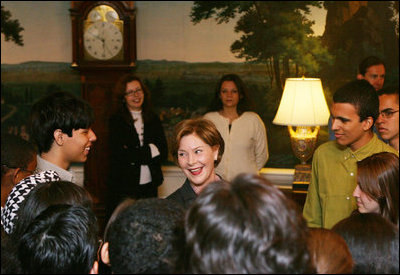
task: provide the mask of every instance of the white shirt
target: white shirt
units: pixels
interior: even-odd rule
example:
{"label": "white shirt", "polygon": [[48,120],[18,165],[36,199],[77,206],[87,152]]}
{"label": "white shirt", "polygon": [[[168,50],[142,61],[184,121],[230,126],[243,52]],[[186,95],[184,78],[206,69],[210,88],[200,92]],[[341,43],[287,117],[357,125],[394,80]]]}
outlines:
{"label": "white shirt", "polygon": [[231,181],[234,177],[240,173],[252,173],[259,174],[259,170],[264,166],[267,161],[269,156],[266,130],[265,126],[259,115],[253,112],[245,112],[232,122],[231,129],[229,132],[229,119],[224,117],[218,112],[210,112],[204,115],[204,118],[211,120],[219,131],[225,142],[225,149],[220,163],[216,168],[216,172],[226,180]]}
{"label": "white shirt", "polygon": [[[141,111],[130,111],[134,120],[134,125],[136,130],[139,137],[140,145],[143,146],[144,132],[144,126]],[[146,165],[141,165],[140,179],[139,184],[145,184],[150,183],[152,179],[150,170],[148,166]],[[152,158],[159,155],[160,153],[157,147],[153,144],[149,144],[151,152]]]}

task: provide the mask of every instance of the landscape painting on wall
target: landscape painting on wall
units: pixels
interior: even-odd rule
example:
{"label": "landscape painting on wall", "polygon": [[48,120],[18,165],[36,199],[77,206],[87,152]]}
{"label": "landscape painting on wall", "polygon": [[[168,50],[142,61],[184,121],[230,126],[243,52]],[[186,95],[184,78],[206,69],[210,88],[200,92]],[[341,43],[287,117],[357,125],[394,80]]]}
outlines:
{"label": "landscape painting on wall", "polygon": [[[333,91],[344,83],[355,78],[359,61],[369,55],[379,56],[386,62],[387,74],[385,85],[398,85],[398,6],[398,2],[384,1],[355,1],[327,2],[317,5],[315,1],[296,1],[292,4],[274,1],[264,2],[218,1],[218,7],[202,2],[183,1],[179,2],[136,1],[137,14],[138,58],[134,72],[142,78],[152,93],[152,101],[163,123],[167,136],[171,137],[173,126],[182,119],[204,115],[215,92],[215,87],[220,77],[227,73],[236,73],[243,79],[255,104],[255,110],[266,124],[270,157],[266,167],[291,168],[299,162],[292,153],[289,134],[286,127],[272,124],[282,93],[285,77],[321,77],[326,99],[329,105]],[[61,53],[51,58],[52,51],[46,51],[46,47],[39,49],[45,52],[43,57],[26,54],[20,59],[13,59],[15,52],[26,50],[35,53],[40,50],[33,48],[28,31],[36,32],[24,15],[34,2],[22,1],[16,2],[2,1],[2,8],[11,12],[12,19],[18,19],[25,31],[21,33],[26,42],[22,47],[10,41],[5,41],[2,34],[1,95],[1,130],[28,138],[27,119],[32,102],[45,94],[60,90],[64,90],[80,95],[80,75],[70,67],[71,51],[70,40],[69,1],[58,2],[47,5],[37,2],[48,14],[55,10],[59,17],[53,23],[56,29],[65,29],[63,41],[68,43],[60,44]],[[323,28],[316,34],[310,22],[319,12],[323,14]],[[320,131],[318,145],[328,140],[327,127],[323,126]],[[313,10],[313,17],[307,17],[307,11]],[[397,16],[391,17],[387,16],[390,12]],[[41,38],[36,36],[36,46]],[[264,20],[256,20],[259,15]],[[171,157],[167,164],[172,164]],[[295,40],[297,36],[302,42]]]}

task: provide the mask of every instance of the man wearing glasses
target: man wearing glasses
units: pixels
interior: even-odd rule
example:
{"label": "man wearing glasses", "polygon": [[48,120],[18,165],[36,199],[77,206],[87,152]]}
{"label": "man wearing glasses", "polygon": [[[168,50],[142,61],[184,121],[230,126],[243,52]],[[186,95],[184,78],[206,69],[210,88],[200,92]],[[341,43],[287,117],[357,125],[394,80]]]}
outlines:
{"label": "man wearing glasses", "polygon": [[399,93],[398,88],[389,88],[378,91],[379,99],[379,116],[376,122],[376,126],[378,130],[380,136],[399,152]]}

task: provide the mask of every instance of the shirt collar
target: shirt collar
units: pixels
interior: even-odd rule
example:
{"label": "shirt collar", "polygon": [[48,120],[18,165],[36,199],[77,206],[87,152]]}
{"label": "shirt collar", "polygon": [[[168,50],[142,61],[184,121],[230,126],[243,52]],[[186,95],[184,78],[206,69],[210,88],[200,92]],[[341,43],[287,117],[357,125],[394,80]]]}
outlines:
{"label": "shirt collar", "polygon": [[345,151],[346,155],[347,158],[353,157],[358,161],[362,160],[375,152],[374,147],[375,149],[378,145],[378,144],[380,141],[376,134],[374,133],[373,132],[373,136],[369,142],[360,148],[355,151],[353,151],[349,148],[351,147],[347,147]]}
{"label": "shirt collar", "polygon": [[59,176],[62,179],[60,180],[69,181],[75,183],[76,183],[76,178],[73,172],[68,170],[66,170],[46,160],[40,157],[40,155],[37,155],[37,172],[39,172],[43,170],[52,170],[56,171]]}

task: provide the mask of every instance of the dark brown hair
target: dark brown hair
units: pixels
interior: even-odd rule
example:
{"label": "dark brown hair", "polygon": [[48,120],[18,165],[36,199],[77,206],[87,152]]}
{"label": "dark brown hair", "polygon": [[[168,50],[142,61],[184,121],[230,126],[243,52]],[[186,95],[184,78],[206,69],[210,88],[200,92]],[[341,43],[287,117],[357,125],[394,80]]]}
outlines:
{"label": "dark brown hair", "polygon": [[242,80],[238,75],[234,74],[227,74],[222,76],[218,83],[216,87],[215,93],[211,103],[207,111],[218,111],[223,109],[223,105],[220,96],[222,83],[226,81],[230,81],[234,82],[239,93],[239,102],[237,106],[237,111],[239,115],[246,111],[251,111],[254,107],[250,97],[249,97],[246,86]]}
{"label": "dark brown hair", "polygon": [[306,274],[314,271],[307,247],[307,234],[308,230],[306,222],[297,206],[272,184],[266,179],[260,176],[249,173],[247,174],[240,174],[231,182],[221,181],[213,182],[206,186],[196,199],[187,212],[185,218],[184,242],[180,242],[183,247],[178,250],[180,254],[177,261],[176,272],[180,273],[201,274]]}
{"label": "dark brown hair", "polygon": [[127,108],[125,98],[126,87],[127,83],[134,81],[138,81],[143,91],[144,95],[144,100],[142,106],[142,113],[143,121],[148,121],[150,117],[154,114],[152,110],[151,95],[149,89],[139,77],[129,73],[124,75],[120,78],[116,84],[114,93],[115,95],[113,105],[114,112],[115,111],[122,108]]}
{"label": "dark brown hair", "polygon": [[398,225],[399,217],[399,159],[395,154],[387,152],[381,152],[372,155],[362,160],[357,162],[358,172],[357,179],[359,187],[362,191],[374,200],[378,202],[381,215],[393,223]]}

